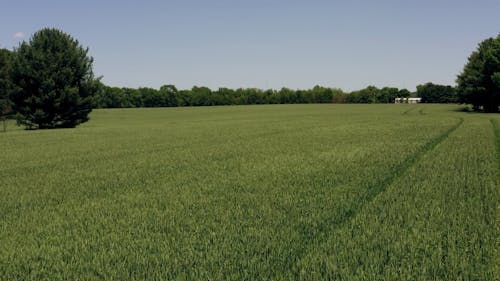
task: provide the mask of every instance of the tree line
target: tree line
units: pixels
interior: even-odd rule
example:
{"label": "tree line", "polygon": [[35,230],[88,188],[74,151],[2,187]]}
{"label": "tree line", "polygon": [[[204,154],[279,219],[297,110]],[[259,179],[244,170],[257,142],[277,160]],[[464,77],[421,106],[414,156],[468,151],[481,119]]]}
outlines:
{"label": "tree line", "polygon": [[348,93],[340,89],[316,86],[311,89],[292,89],[284,87],[278,90],[270,89],[265,90],[256,88],[240,88],[236,89],[222,88],[215,90],[202,86],[195,86],[190,89],[179,90],[173,85],[163,85],[160,89],[146,88],[137,88],[139,89],[113,87],[102,85],[95,95],[95,107],[100,108],[158,107],[198,106],[233,105],[272,104],[297,104],[320,103],[393,103],[396,97],[409,97],[412,93],[406,89],[402,89],[386,87],[381,89],[371,86],[361,90]]}
{"label": "tree line", "polygon": [[395,98],[421,97],[423,103],[458,103],[459,99],[456,89],[451,86],[429,83],[418,85],[416,93],[405,89],[400,89],[393,87],[378,88],[374,86],[369,86],[363,89],[350,92],[346,92],[338,88],[330,88],[317,85],[310,89],[292,89],[284,87],[278,90],[270,89],[265,90],[256,88],[240,88],[236,89],[222,88],[215,90],[202,86],[195,86],[190,89],[179,90],[173,85],[165,85],[157,89],[144,87],[135,89],[131,88],[110,87],[102,84],[94,96],[96,108],[118,108],[151,107],[203,106],[228,105],[277,104],[338,103],[394,103]]}
{"label": "tree line", "polygon": [[166,107],[267,104],[330,103],[393,103],[396,97],[421,97],[421,101],[427,103],[455,103],[472,104],[474,109],[489,112],[497,112],[500,104],[500,35],[495,38],[490,38],[480,43],[478,49],[472,53],[462,73],[458,75],[456,87],[429,83],[418,85],[415,92],[391,87],[378,88],[373,86],[347,93],[340,89],[317,86],[307,90],[284,88],[277,90],[272,89],[242,88],[237,89],[221,88],[215,90],[202,86],[179,90],[173,85],[164,85],[158,89],[148,88],[124,88],[107,86],[94,76],[92,69],[93,58],[88,55],[89,50],[69,35],[57,29],[45,28],[35,33],[28,42],[23,42],[13,51],[0,48],[0,120],[15,114],[18,124],[23,125],[30,129],[73,127],[88,120],[88,115],[93,108]]}

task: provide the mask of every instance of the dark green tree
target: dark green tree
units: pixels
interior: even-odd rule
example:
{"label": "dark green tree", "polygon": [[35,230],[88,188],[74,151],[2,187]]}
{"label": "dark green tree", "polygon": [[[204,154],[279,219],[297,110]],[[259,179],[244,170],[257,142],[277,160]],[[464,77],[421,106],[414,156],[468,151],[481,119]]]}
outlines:
{"label": "dark green tree", "polygon": [[10,78],[12,59],[12,52],[6,49],[0,49],[0,119],[4,122],[7,115],[10,111],[10,107],[9,94],[11,90],[12,86]]}
{"label": "dark green tree", "polygon": [[165,103],[164,106],[173,107],[179,106],[178,105],[178,101],[177,96],[178,91],[177,88],[173,85],[163,85],[159,90],[160,93],[163,97]]}
{"label": "dark green tree", "polygon": [[295,99],[295,92],[291,89],[284,87],[283,87],[278,91],[279,103],[282,104],[286,104],[293,103],[293,102]]}
{"label": "dark green tree", "polygon": [[411,92],[409,90],[405,89],[400,89],[398,92],[397,98],[398,97],[403,98],[407,98],[411,96]]}
{"label": "dark green tree", "polygon": [[143,103],[144,107],[162,107],[166,106],[166,96],[163,96],[158,90],[151,88],[143,87],[138,89],[139,93],[140,92],[143,99]]}
{"label": "dark green tree", "polygon": [[28,42],[23,42],[15,51],[12,68],[12,81],[14,86],[11,95],[11,99],[13,103],[13,109],[17,112],[18,123],[30,129],[36,129],[74,127],[81,123],[88,121],[88,116],[92,109],[93,103],[93,96],[100,84],[94,77],[92,70],[93,59],[88,54],[88,48],[83,48],[78,42],[69,35],[57,29],[45,28],[35,33]]}
{"label": "dark green tree", "polygon": [[139,89],[129,88],[121,88],[121,90],[124,107],[143,107],[144,105],[144,97],[140,90]]}
{"label": "dark green tree", "polygon": [[377,87],[373,86],[369,86],[365,88],[360,90],[351,92],[348,97],[348,102],[351,103],[377,103],[378,96],[380,91]]}
{"label": "dark green tree", "polygon": [[223,88],[219,88],[216,92],[216,95],[219,101],[219,104],[222,105],[227,105],[236,104],[237,102],[235,101],[236,95],[234,90],[229,88],[221,87]]}
{"label": "dark green tree", "polygon": [[213,105],[211,98],[212,92],[210,88],[204,86],[200,87],[196,86],[193,86],[191,90],[191,100],[190,105],[195,106],[208,106]]}
{"label": "dark green tree", "polygon": [[399,92],[401,91],[397,88],[389,87],[383,87],[379,92],[379,94],[377,98],[378,103],[394,103],[395,99],[399,97]]}
{"label": "dark green tree", "polygon": [[482,109],[487,112],[498,112],[500,103],[500,34],[495,38],[489,38],[480,43],[476,51],[471,54],[462,72],[457,78],[457,88],[459,95],[459,100],[461,103],[472,104],[475,110]]}
{"label": "dark green tree", "polygon": [[316,103],[332,103],[333,96],[333,92],[331,88],[327,88],[317,85],[316,84],[311,91],[312,96],[312,100]]}
{"label": "dark green tree", "polygon": [[434,84],[430,82],[422,85],[418,85],[416,95],[422,98],[422,103],[456,103],[458,100],[457,94],[455,88],[451,86]]}

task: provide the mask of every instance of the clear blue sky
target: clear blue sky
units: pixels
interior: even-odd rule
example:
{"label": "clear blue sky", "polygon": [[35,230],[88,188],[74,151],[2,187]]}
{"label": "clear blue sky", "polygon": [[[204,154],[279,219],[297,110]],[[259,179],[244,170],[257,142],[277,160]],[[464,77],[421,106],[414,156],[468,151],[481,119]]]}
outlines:
{"label": "clear blue sky", "polygon": [[150,0],[137,1],[73,0],[1,0],[0,23],[0,46],[6,48],[17,46],[20,40],[28,40],[32,33],[44,27],[57,27],[69,33],[90,49],[90,53],[95,59],[94,70],[108,85],[133,87],[146,86],[157,88],[164,84],[174,84],[181,88],[190,88],[194,85],[205,85],[215,89],[219,87],[309,88],[317,84],[347,90],[359,89],[368,85],[404,87],[413,90],[416,85],[430,81],[443,84],[452,84],[471,53],[483,39],[497,35],[500,31],[500,1],[420,0],[341,1],[247,0],[162,1]]}

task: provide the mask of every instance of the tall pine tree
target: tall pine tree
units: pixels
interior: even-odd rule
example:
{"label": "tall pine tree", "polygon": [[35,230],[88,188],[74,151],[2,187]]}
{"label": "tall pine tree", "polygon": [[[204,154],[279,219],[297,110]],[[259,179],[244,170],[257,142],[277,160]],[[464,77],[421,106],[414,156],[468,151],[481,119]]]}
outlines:
{"label": "tall pine tree", "polygon": [[0,49],[0,120],[2,123],[2,130],[5,131],[6,127],[6,120],[7,116],[10,112],[10,102],[8,96],[10,92],[11,86],[10,76],[11,68],[12,52],[6,49]]}
{"label": "tall pine tree", "polygon": [[13,104],[13,108],[18,117],[18,123],[30,129],[41,129],[50,128],[73,127],[88,120],[88,115],[92,109],[93,94],[96,89],[96,82],[92,70],[93,59],[88,56],[88,49],[82,47],[79,42],[60,30],[47,28],[36,32],[28,42],[23,42],[15,51],[12,68],[12,76],[13,89],[10,96]]}

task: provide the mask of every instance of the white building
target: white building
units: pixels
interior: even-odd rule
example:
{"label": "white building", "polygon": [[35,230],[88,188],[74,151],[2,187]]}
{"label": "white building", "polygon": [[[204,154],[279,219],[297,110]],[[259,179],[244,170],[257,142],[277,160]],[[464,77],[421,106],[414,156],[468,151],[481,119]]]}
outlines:
{"label": "white building", "polygon": [[396,104],[403,103],[414,104],[419,103],[421,102],[421,98],[395,98],[395,102]]}

